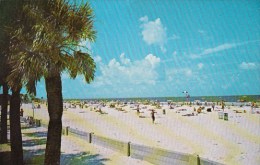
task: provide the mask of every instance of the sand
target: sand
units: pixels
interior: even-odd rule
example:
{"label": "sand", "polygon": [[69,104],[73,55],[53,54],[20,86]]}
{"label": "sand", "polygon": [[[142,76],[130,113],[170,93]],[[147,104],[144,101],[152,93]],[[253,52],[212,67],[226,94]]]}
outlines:
{"label": "sand", "polygon": [[[229,113],[229,120],[225,121],[218,118],[218,111],[210,112],[203,111],[203,113],[193,116],[181,116],[192,113],[194,107],[197,109],[199,106],[186,106],[177,107],[170,109],[166,104],[161,109],[157,109],[149,105],[140,105],[141,111],[140,115],[145,118],[140,118],[132,107],[132,105],[121,107],[126,111],[119,111],[114,108],[102,107],[102,111],[107,114],[103,114],[93,111],[91,107],[80,109],[79,107],[75,108],[70,108],[63,112],[63,126],[67,126],[88,132],[93,132],[97,135],[104,136],[124,141],[129,141],[133,143],[176,151],[186,153],[197,154],[204,158],[226,164],[248,164],[255,165],[260,164],[260,114],[250,114],[250,107],[239,107],[233,106],[224,110]],[[35,109],[35,118],[44,120],[42,121],[47,123],[48,115],[45,105],[40,109]],[[30,104],[24,104],[25,115],[32,115],[32,109]],[[156,109],[155,119],[155,124],[152,124],[149,108]],[[70,150],[74,147],[69,147],[65,144],[61,146]],[[246,113],[235,113],[235,110],[243,111],[246,110]],[[162,109],[165,109],[167,115],[164,115]],[[88,147],[86,149],[83,151],[88,153]],[[220,109],[219,105],[214,109]],[[211,106],[206,106],[205,110]],[[259,107],[256,111],[260,111]],[[180,110],[185,109],[184,112]],[[148,107],[145,109],[142,107]]]}
{"label": "sand", "polygon": [[[124,164],[131,164],[150,165],[149,163],[128,157],[118,153],[112,150],[108,149],[102,147],[87,143],[82,140],[72,136],[62,136],[61,151],[61,165],[81,165],[83,164],[94,165],[109,164],[107,165]],[[43,164],[44,160],[44,155],[47,131],[47,129],[43,127],[39,127],[35,128],[27,128],[22,130],[23,140],[24,158],[25,164]]]}

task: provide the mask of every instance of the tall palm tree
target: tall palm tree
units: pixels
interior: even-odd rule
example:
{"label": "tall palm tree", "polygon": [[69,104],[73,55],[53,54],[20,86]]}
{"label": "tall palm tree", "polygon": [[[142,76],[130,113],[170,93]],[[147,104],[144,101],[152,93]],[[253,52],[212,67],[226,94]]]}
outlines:
{"label": "tall palm tree", "polygon": [[12,67],[12,71],[8,78],[9,86],[16,86],[15,77],[21,77],[22,84],[26,86],[29,91],[36,92],[31,90],[35,87],[35,83],[43,76],[45,80],[47,95],[49,119],[49,122],[45,158],[45,164],[60,164],[60,153],[62,124],[63,104],[62,91],[61,72],[67,72],[73,79],[79,74],[84,75],[86,82],[89,83],[94,79],[95,65],[94,60],[90,57],[90,52],[82,52],[79,47],[82,40],[88,40],[89,42],[93,42],[95,38],[95,32],[93,26],[93,12],[88,3],[74,4],[69,3],[67,0],[51,0],[47,1],[40,1],[34,2],[25,6],[19,23],[14,24],[10,29],[11,39],[11,46],[12,54],[8,60]]}
{"label": "tall palm tree", "polygon": [[[3,64],[0,70],[1,74],[2,72],[1,78],[3,86],[4,93],[4,99],[3,104],[4,104],[2,113],[4,112],[2,119],[4,118],[3,122],[5,127],[7,117],[6,113],[8,100],[6,97],[8,94],[7,77],[10,73],[10,66],[8,63],[8,58],[10,51],[9,49],[10,45],[10,37],[7,33],[6,28],[15,22],[16,22],[16,16],[20,13],[22,8],[23,0],[11,0],[7,1],[0,1],[0,5],[1,17],[0,16],[1,22],[1,32],[0,39],[1,45],[0,52],[1,58]],[[21,134],[20,115],[20,93],[21,85],[20,81],[16,81],[16,89],[14,86],[10,86],[12,94],[10,101],[10,130],[11,152],[11,160],[13,165],[23,164],[23,159],[22,138]],[[3,132],[2,136],[6,138],[7,129]],[[17,80],[18,76],[16,79]]]}
{"label": "tall palm tree", "polygon": [[0,46],[0,86],[4,87],[3,88],[3,91],[1,103],[1,130],[0,143],[7,143],[7,117],[8,97],[8,87],[6,82],[5,79],[8,72],[7,66],[6,63],[6,57],[5,53],[6,49],[5,48],[7,47],[8,43],[7,44],[8,39],[4,32],[4,28],[8,23],[11,15],[11,11],[6,9],[10,9],[11,7],[7,5],[8,4],[3,2],[5,1],[0,1]]}
{"label": "tall palm tree", "polygon": [[8,88],[7,83],[3,83],[3,81],[1,85],[2,85],[3,93],[1,99],[1,131],[0,140],[0,144],[7,143],[8,139],[7,141],[7,117],[8,101]]}
{"label": "tall palm tree", "polygon": [[10,132],[11,150],[11,161],[13,165],[18,165],[23,164],[23,156],[22,137],[21,133],[20,114],[20,101],[21,103],[20,96],[20,92],[21,88],[16,88],[18,89],[11,89],[12,93],[10,101]]}

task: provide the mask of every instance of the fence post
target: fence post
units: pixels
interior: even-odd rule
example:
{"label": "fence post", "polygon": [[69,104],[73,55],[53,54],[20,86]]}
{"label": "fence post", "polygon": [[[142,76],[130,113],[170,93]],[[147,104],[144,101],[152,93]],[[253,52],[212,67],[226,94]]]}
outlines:
{"label": "fence post", "polygon": [[41,125],[41,120],[37,119],[35,119],[35,125],[38,127],[42,126]]}
{"label": "fence post", "polygon": [[128,142],[127,145],[127,156],[129,157],[131,153],[130,152],[131,148],[130,144],[131,146],[131,142]]}
{"label": "fence post", "polygon": [[65,135],[68,136],[69,132],[69,126],[65,127]]}
{"label": "fence post", "polygon": [[89,134],[89,143],[92,143],[92,134],[95,134],[92,132],[90,133]]}
{"label": "fence post", "polygon": [[189,165],[200,165],[199,155],[195,154],[191,154],[189,157]]}
{"label": "fence post", "polygon": [[91,132],[89,133],[88,142],[91,143],[92,143],[92,137],[94,133],[95,132]]}
{"label": "fence post", "polygon": [[66,129],[62,128],[62,135],[65,135],[65,130]]}

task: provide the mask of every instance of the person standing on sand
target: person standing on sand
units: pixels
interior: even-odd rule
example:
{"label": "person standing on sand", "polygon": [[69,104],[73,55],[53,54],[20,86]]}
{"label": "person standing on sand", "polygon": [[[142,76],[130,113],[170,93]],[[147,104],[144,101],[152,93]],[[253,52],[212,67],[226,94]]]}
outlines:
{"label": "person standing on sand", "polygon": [[254,112],[254,109],[255,105],[253,101],[251,104],[251,114],[255,113]]}
{"label": "person standing on sand", "polygon": [[140,113],[139,104],[137,107],[137,114],[139,117]]}
{"label": "person standing on sand", "polygon": [[225,105],[223,99],[221,102],[222,109],[224,112],[224,109]]}
{"label": "person standing on sand", "polygon": [[215,103],[213,103],[212,106],[213,111],[214,111]]}
{"label": "person standing on sand", "polygon": [[155,118],[155,113],[157,113],[153,110],[152,109],[151,115],[153,124],[154,124]]}
{"label": "person standing on sand", "polygon": [[24,112],[22,108],[20,111],[20,116],[23,117],[23,114]]}

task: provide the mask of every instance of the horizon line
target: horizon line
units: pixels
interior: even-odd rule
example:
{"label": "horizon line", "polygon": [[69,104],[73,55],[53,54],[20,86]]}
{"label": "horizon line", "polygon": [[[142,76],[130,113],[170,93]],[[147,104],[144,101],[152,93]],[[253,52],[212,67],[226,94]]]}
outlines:
{"label": "horizon line", "polygon": [[[85,98],[65,98],[62,100],[67,100],[74,99],[78,100],[91,99],[138,99],[155,98],[168,98],[166,97],[173,98],[186,98],[186,96],[157,96],[159,97],[155,96],[151,96],[147,97],[142,96],[140,97],[101,97]],[[210,95],[206,96],[208,95],[204,95],[190,96],[191,97],[230,97],[235,96],[239,97],[240,96],[260,96],[260,94],[241,94],[239,95]]]}

